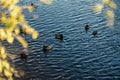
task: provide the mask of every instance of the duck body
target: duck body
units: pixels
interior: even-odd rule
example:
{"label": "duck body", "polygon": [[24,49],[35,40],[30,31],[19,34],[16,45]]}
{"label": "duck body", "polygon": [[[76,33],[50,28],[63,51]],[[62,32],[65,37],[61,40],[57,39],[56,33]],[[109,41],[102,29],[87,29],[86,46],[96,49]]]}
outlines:
{"label": "duck body", "polygon": [[87,32],[89,28],[90,28],[88,24],[85,26],[86,33]]}
{"label": "duck body", "polygon": [[63,34],[55,34],[55,38],[60,40],[63,41]]}
{"label": "duck body", "polygon": [[33,2],[32,4],[31,2],[31,6],[34,6]]}
{"label": "duck body", "polygon": [[28,50],[29,49],[24,49],[20,54],[20,58],[23,60],[27,60]]}
{"label": "duck body", "polygon": [[93,31],[92,35],[93,34],[95,36],[99,33],[97,31]]}
{"label": "duck body", "polygon": [[43,52],[45,52],[51,50],[53,47],[53,45],[49,45],[47,46],[43,46]]}
{"label": "duck body", "polygon": [[20,54],[20,58],[23,60],[26,60],[27,58],[27,56],[25,52],[23,52]]}

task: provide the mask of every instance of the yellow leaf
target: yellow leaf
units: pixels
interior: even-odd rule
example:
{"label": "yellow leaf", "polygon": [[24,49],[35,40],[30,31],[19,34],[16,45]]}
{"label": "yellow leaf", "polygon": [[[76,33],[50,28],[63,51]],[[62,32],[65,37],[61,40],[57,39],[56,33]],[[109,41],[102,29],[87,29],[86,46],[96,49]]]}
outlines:
{"label": "yellow leaf", "polygon": [[52,2],[52,0],[39,0],[42,2],[46,4],[51,4]]}
{"label": "yellow leaf", "polygon": [[108,4],[109,7],[115,9],[117,7],[115,3],[112,1],[111,0]]}
{"label": "yellow leaf", "polygon": [[15,69],[11,67],[10,66],[10,71],[13,72],[15,71]]}
{"label": "yellow leaf", "polygon": [[7,58],[7,54],[5,52],[5,48],[3,47],[2,46],[0,50],[1,54],[0,52],[0,57],[3,59]]}
{"label": "yellow leaf", "polygon": [[111,0],[102,0],[103,3],[108,4],[110,1]]}
{"label": "yellow leaf", "polygon": [[25,20],[24,15],[19,15],[21,16],[17,16],[19,17],[17,18],[20,23],[21,21],[21,24],[26,23],[27,23]]}
{"label": "yellow leaf", "polygon": [[12,72],[8,69],[4,68],[4,75],[7,77],[12,77]]}
{"label": "yellow leaf", "polygon": [[2,54],[2,52],[0,55],[2,59],[6,59],[7,58],[7,54],[5,53]]}
{"label": "yellow leaf", "polygon": [[5,78],[1,76],[0,75],[0,80],[5,80]]}
{"label": "yellow leaf", "polygon": [[14,6],[16,7],[11,11],[10,16],[15,19],[21,14],[22,10],[22,8],[18,6]]}
{"label": "yellow leaf", "polygon": [[3,54],[5,53],[5,47],[2,47],[1,45],[0,49],[0,53]]}
{"label": "yellow leaf", "polygon": [[16,32],[14,33],[18,35],[20,32],[20,30],[21,29],[17,28],[14,30]]}
{"label": "yellow leaf", "polygon": [[8,80],[13,80],[13,77],[8,77]]}
{"label": "yellow leaf", "polygon": [[36,8],[32,5],[28,5],[28,6],[23,7],[26,8],[31,12]]}
{"label": "yellow leaf", "polygon": [[97,13],[102,11],[103,7],[103,4],[97,4],[93,7],[93,11]]}
{"label": "yellow leaf", "polygon": [[14,40],[14,37],[12,36],[11,36],[7,37],[7,39],[8,43],[12,44]]}
{"label": "yellow leaf", "polygon": [[1,33],[0,31],[0,36],[1,40],[5,40],[7,37],[7,36],[4,30],[2,29],[1,31],[0,29]]}
{"label": "yellow leaf", "polygon": [[2,15],[1,22],[4,23],[7,21],[7,18],[5,13],[0,14]]}
{"label": "yellow leaf", "polygon": [[7,58],[7,54],[5,52],[5,48],[4,47],[0,47],[0,57],[3,59]]}
{"label": "yellow leaf", "polygon": [[27,48],[28,46],[28,45],[25,39],[24,39],[20,36],[16,36],[16,39],[21,43],[24,48]]}
{"label": "yellow leaf", "polygon": [[32,35],[32,38],[35,39],[38,37],[39,33],[36,31],[34,31]]}
{"label": "yellow leaf", "polygon": [[0,75],[2,72],[3,68],[2,64],[2,60],[0,58]]}
{"label": "yellow leaf", "polygon": [[34,29],[28,25],[24,25],[23,30],[24,33],[31,34],[34,32]]}
{"label": "yellow leaf", "polygon": [[3,60],[2,63],[3,67],[7,68],[5,69],[10,69],[10,65],[8,61],[7,60]]}
{"label": "yellow leaf", "polygon": [[8,6],[8,2],[4,0],[1,0],[2,8],[4,8]]}
{"label": "yellow leaf", "polygon": [[111,10],[107,10],[106,12],[106,16],[109,18],[113,19],[114,17],[114,12]]}

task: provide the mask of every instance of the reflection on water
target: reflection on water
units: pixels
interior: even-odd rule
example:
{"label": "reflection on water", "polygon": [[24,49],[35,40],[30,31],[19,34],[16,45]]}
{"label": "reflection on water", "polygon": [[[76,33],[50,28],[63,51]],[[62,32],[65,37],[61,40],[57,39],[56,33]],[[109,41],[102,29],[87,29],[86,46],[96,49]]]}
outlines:
{"label": "reflection on water", "polygon": [[[33,12],[29,13],[26,11],[24,12],[29,23],[32,26],[40,32],[40,37],[36,40],[32,40],[30,36],[25,37],[29,43],[29,53],[28,58],[26,63],[18,58],[17,58],[13,61],[16,63],[16,67],[24,70],[26,74],[24,79],[21,80],[31,80],[29,79],[36,80],[119,80],[120,78],[120,53],[119,55],[120,49],[120,30],[119,23],[120,17],[117,15],[119,15],[119,11],[118,11],[120,3],[120,2],[117,2],[118,6],[118,9],[117,8],[115,12],[116,14],[116,20],[113,28],[110,28],[106,26],[106,20],[104,14],[101,14],[97,15],[92,12],[91,8],[97,0],[54,0],[53,4],[49,5],[42,4],[41,2],[39,6],[38,5],[38,0],[31,1],[29,0],[24,0],[26,1],[21,0],[21,5],[29,4],[32,1],[37,7]],[[42,49],[43,45],[51,45],[49,44],[54,44],[54,46],[53,50],[43,53]],[[64,40],[62,43],[61,41],[54,38],[55,33],[62,33],[64,36]],[[9,51],[15,51],[19,53],[21,49],[22,48],[19,48],[21,45],[17,45],[18,43],[13,44],[18,46],[18,48],[16,46],[12,48],[7,47]],[[90,28],[86,34],[84,27],[87,23],[90,24]],[[97,29],[98,33],[95,38],[92,34],[92,32],[96,30]],[[34,19],[33,15],[36,15],[40,17],[38,19],[38,17]]]}

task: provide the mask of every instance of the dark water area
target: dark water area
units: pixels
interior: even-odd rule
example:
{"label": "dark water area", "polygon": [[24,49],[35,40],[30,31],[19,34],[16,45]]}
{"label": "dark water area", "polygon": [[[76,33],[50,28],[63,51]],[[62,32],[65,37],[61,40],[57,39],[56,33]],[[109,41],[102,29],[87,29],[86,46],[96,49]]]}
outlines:
{"label": "dark water area", "polygon": [[[101,14],[97,15],[91,10],[92,6],[97,2],[100,2],[100,0],[54,0],[53,4],[47,5],[37,2],[40,0],[21,0],[21,4],[19,5],[23,5],[30,4],[32,1],[37,7],[34,11],[30,13],[29,14],[27,10],[25,10],[24,14],[25,14],[29,24],[35,28],[40,34],[37,40],[32,40],[30,36],[25,37],[29,43],[29,53],[28,58],[26,63],[18,58],[15,59],[16,66],[24,70],[26,74],[24,78],[20,80],[120,80],[120,21],[120,15],[119,17],[120,12],[119,7],[120,9],[120,2],[119,0],[115,0],[117,3],[118,8],[115,11],[115,23],[113,27],[111,28],[107,26],[106,25],[106,19],[104,13],[105,9]],[[47,45],[48,44],[54,44],[54,46],[53,50],[49,51],[50,52],[43,53],[42,48],[43,45]],[[62,42],[54,38],[55,33],[62,33],[64,36],[64,41]],[[90,24],[90,28],[87,33],[85,32],[84,27],[87,23]],[[92,33],[95,30],[99,31],[96,37],[93,36]],[[34,20],[33,15],[36,15],[40,17]],[[13,47],[12,51],[16,50],[15,49]],[[20,49],[19,46],[16,51]],[[15,48],[17,47],[16,45]],[[15,79],[18,80],[20,79]]]}

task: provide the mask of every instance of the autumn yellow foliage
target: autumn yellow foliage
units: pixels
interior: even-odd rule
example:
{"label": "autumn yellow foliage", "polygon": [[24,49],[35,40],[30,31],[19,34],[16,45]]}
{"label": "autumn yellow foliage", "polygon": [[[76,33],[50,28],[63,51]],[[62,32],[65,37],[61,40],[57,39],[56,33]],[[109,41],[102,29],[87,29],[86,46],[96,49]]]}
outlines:
{"label": "autumn yellow foliage", "polygon": [[[5,40],[10,44],[13,44],[14,40],[15,39],[19,41],[20,43],[21,45],[22,43],[23,48],[27,48],[28,46],[28,44],[26,40],[20,35],[22,31],[24,34],[28,34],[31,35],[33,39],[36,39],[38,37],[39,33],[33,28],[29,25],[25,19],[24,15],[22,14],[23,10],[23,9],[27,9],[31,12],[35,9],[34,5],[30,5],[22,6],[17,5],[18,2],[19,4],[19,0],[0,0],[0,5],[2,9],[0,12],[0,24],[2,24],[2,26],[0,26],[0,41],[6,41]],[[15,74],[16,76],[17,72],[13,67],[12,67],[7,59],[8,57],[8,53],[6,51],[5,46],[2,45],[2,42],[1,42],[0,47],[0,80],[13,80],[13,75]],[[51,0],[39,0],[42,2],[46,4],[49,4],[53,1]],[[20,27],[21,26],[23,27]]]}
{"label": "autumn yellow foliage", "polygon": [[114,11],[112,10],[116,9],[117,6],[113,0],[101,0],[102,2],[98,4],[95,4],[95,6],[93,6],[93,10],[95,13],[99,13],[103,10],[104,6],[108,6],[109,8],[109,9],[105,11],[105,15],[107,19],[107,25],[109,26],[113,26],[114,22]]}

